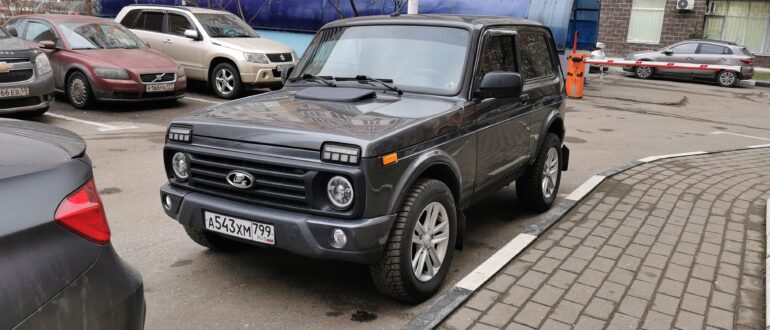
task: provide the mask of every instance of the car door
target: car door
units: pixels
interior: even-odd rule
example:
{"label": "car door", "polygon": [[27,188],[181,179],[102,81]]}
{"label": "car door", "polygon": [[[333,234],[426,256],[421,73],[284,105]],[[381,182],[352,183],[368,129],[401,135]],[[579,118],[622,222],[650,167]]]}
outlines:
{"label": "car door", "polygon": [[[521,98],[489,98],[476,100],[477,150],[476,192],[492,184],[497,183],[520,167],[525,162],[528,151],[530,128],[530,114],[531,106]],[[484,34],[478,62],[473,81],[477,89],[484,74],[495,71],[518,72],[516,57],[516,32],[512,28],[487,30]]]}
{"label": "car door", "polygon": [[[41,20],[29,19],[24,33],[22,36],[23,39],[36,43],[40,43],[42,41],[53,41],[59,50],[63,47],[63,43],[53,27],[47,22]],[[62,54],[58,50],[48,49],[42,49],[47,55],[52,68],[55,82],[55,88],[60,90],[63,89],[63,79],[61,74],[62,60]]]}
{"label": "car door", "polygon": [[[712,43],[700,43],[697,53],[695,57],[694,63],[698,64],[721,65],[729,65],[729,59],[733,54],[730,48]],[[715,78],[716,71],[706,70],[695,70],[694,76],[700,78]]]}
{"label": "car door", "polygon": [[[656,61],[672,63],[693,63],[696,52],[698,47],[698,43],[692,42],[688,42],[675,45],[665,50],[655,59]],[[669,75],[684,77],[692,77],[694,70],[690,69],[668,68],[657,68],[656,72]]]}
{"label": "car door", "polygon": [[164,33],[164,38],[160,46],[160,50],[174,59],[180,65],[184,67],[187,75],[191,77],[200,79],[206,77],[203,66],[203,44],[201,39],[192,39],[184,36],[185,30],[194,30],[199,32],[195,27],[189,17],[181,13],[167,12]]}

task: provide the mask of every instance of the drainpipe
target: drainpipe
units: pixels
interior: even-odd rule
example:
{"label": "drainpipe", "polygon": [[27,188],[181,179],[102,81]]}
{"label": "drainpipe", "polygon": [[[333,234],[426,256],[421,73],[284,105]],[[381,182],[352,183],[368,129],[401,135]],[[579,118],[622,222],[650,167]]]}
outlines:
{"label": "drainpipe", "polygon": [[411,15],[416,14],[418,14],[419,0],[408,0],[408,3],[407,14]]}

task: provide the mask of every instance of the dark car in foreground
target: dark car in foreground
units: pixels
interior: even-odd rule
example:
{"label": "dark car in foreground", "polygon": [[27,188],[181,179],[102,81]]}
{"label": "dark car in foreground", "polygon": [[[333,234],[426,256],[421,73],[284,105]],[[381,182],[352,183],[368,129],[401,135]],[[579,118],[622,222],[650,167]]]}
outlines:
{"label": "dark car in foreground", "polygon": [[0,119],[0,209],[3,213],[0,217],[0,329],[143,329],[145,306],[142,279],[139,273],[120,259],[110,243],[110,232],[102,204],[94,182],[91,163],[85,152],[85,142],[78,136],[66,130],[38,123],[6,119]]}
{"label": "dark car in foreground", "polygon": [[20,16],[10,19],[7,26],[16,30],[20,38],[39,44],[48,55],[54,69],[55,89],[65,93],[71,103],[77,108],[86,108],[98,101],[129,101],[174,100],[183,97],[187,86],[187,82],[184,70],[179,68],[174,60],[159,52],[149,48],[130,31],[119,24],[106,19],[87,16],[46,14]]}
{"label": "dark car in foreground", "polygon": [[46,112],[54,101],[54,84],[52,67],[46,55],[36,46],[15,37],[0,27],[0,114],[8,114],[41,115]]}
{"label": "dark car in foreground", "polygon": [[654,68],[646,66],[628,66],[623,69],[628,72],[633,72],[635,76],[641,79],[649,79],[655,76],[661,76],[674,78],[713,81],[724,87],[733,87],[741,80],[747,80],[753,78],[754,72],[755,56],[744,47],[732,42],[709,40],[688,40],[665,47],[657,51],[646,51],[633,53],[627,56],[625,60],[676,63],[699,64],[732,66],[741,69],[737,70],[707,70],[672,68]]}
{"label": "dark car in foreground", "polygon": [[227,102],[171,121],[163,154],[169,183],[161,188],[161,201],[167,214],[181,223],[192,240],[214,250],[229,251],[247,244],[276,247],[306,256],[369,264],[376,288],[387,295],[406,302],[420,302],[436,292],[449,271],[456,246],[461,248],[466,221],[463,210],[515,180],[520,206],[539,212],[547,210],[557,197],[561,173],[567,166],[569,152],[563,145],[565,86],[552,34],[546,27],[534,22],[501,17],[407,16],[357,18],[332,22],[320,30],[296,68],[283,70],[291,73],[283,90]]}

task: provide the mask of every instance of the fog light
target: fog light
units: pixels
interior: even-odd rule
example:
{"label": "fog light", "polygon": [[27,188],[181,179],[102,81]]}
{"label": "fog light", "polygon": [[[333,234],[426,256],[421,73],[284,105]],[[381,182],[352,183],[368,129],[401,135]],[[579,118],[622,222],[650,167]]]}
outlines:
{"label": "fog light", "polygon": [[334,229],[332,235],[330,244],[335,248],[339,249],[343,248],[346,244],[347,242],[347,238],[345,233],[343,230],[336,228],[338,229]]}
{"label": "fog light", "polygon": [[174,173],[177,178],[181,180],[185,180],[189,177],[189,173],[188,162],[184,153],[178,152],[172,157],[172,168]]}
{"label": "fog light", "polygon": [[172,201],[169,195],[166,195],[164,199],[164,208],[169,211],[171,210],[172,205]]}

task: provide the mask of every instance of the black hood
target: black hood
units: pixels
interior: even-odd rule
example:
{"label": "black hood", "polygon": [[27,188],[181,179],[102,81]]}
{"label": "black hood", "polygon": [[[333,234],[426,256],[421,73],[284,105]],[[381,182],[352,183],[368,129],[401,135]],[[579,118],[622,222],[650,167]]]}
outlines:
{"label": "black hood", "polygon": [[396,96],[392,94],[377,93],[376,97],[353,102],[336,102],[295,98],[298,89],[287,88],[279,91],[240,99],[204,109],[177,119],[171,123],[193,125],[193,135],[313,150],[319,150],[324,142],[338,142],[362,146],[363,157],[378,156],[422,142],[456,129],[460,122],[462,105],[456,100],[412,95]]}
{"label": "black hood", "polygon": [[0,178],[4,178],[23,174],[54,166],[68,161],[73,158],[82,156],[85,152],[86,144],[79,136],[69,131],[52,126],[33,122],[5,119],[0,119]]}

